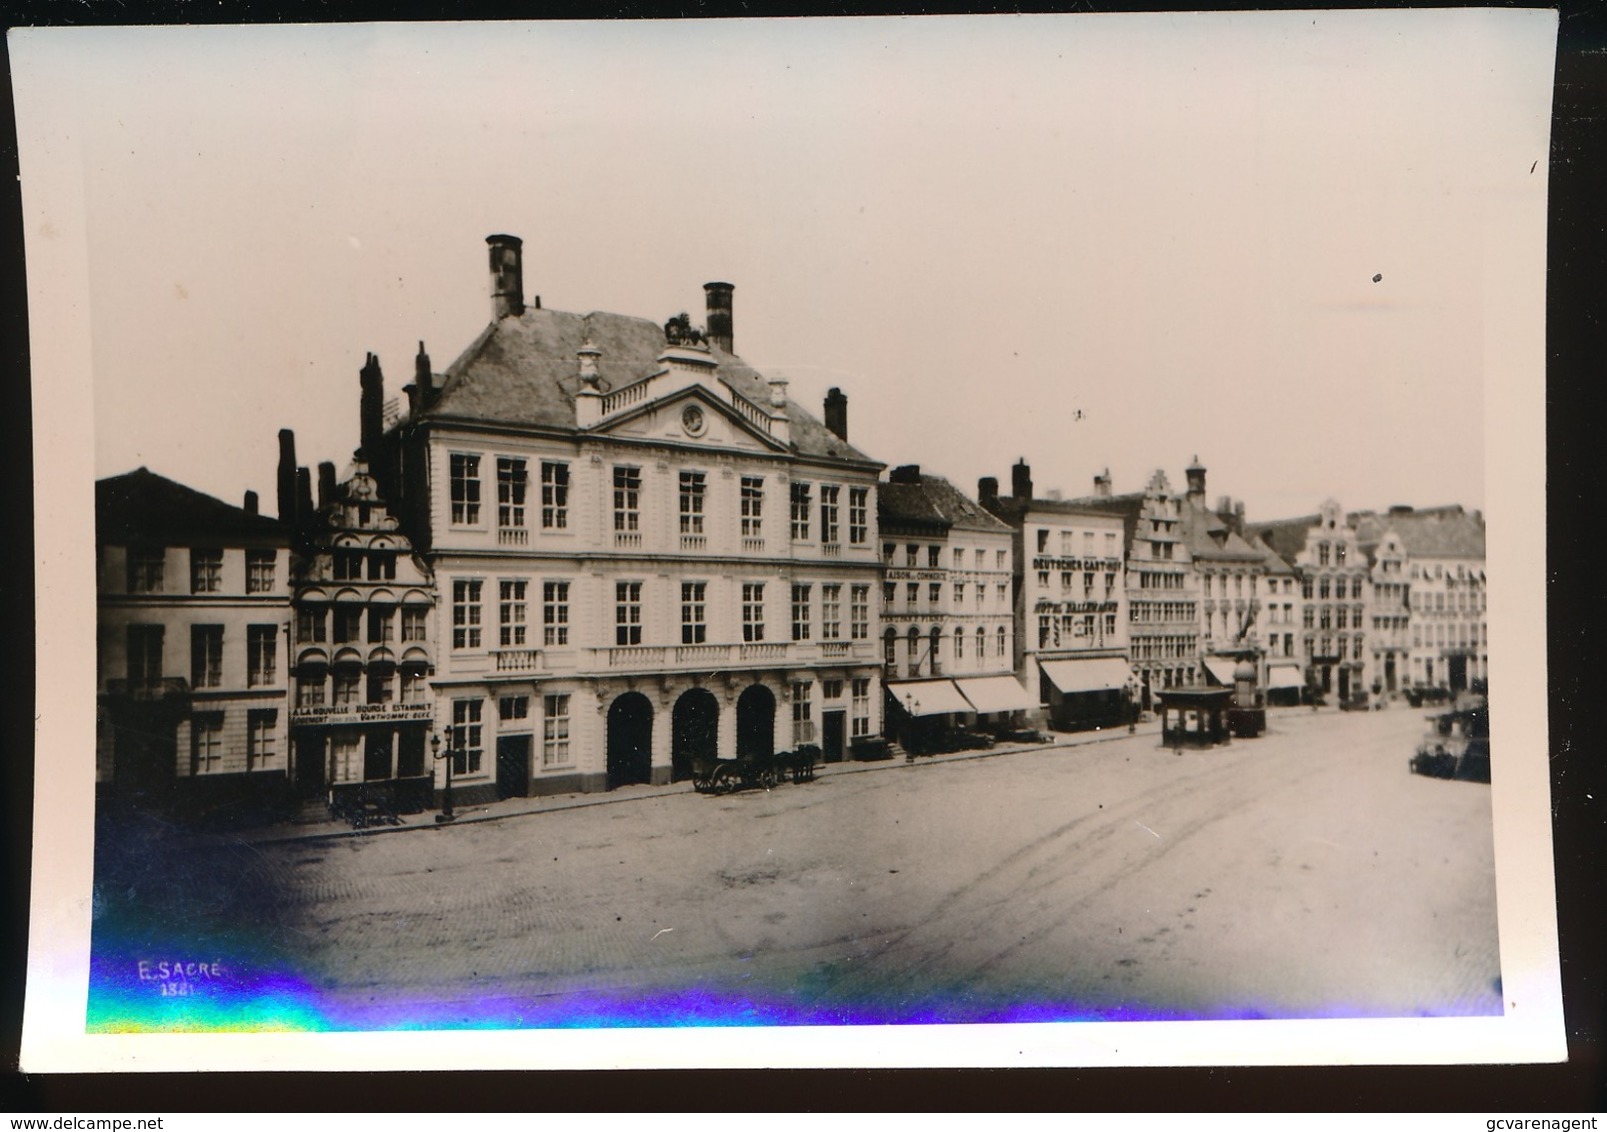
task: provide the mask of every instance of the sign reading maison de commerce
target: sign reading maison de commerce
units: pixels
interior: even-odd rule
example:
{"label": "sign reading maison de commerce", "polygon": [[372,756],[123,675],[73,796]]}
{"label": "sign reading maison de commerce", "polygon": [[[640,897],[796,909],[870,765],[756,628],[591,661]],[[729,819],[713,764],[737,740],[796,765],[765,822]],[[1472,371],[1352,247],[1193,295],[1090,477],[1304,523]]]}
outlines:
{"label": "sign reading maison de commerce", "polygon": [[327,705],[297,707],[292,710],[291,722],[295,724],[326,724],[423,722],[433,718],[432,707],[429,703],[382,703],[378,704]]}

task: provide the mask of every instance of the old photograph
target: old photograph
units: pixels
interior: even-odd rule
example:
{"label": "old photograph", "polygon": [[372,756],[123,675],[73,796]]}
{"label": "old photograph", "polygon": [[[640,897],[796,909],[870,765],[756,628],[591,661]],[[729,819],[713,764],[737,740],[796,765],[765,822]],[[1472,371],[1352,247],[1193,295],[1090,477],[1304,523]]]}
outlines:
{"label": "old photograph", "polygon": [[[392,1068],[441,1053],[410,1038],[467,1030],[460,1065],[1007,1064],[1545,1060],[1562,1050],[1546,798],[1542,425],[1546,174],[1555,12],[1457,10],[575,23],[60,29],[14,37],[40,456],[41,604],[64,612],[40,647],[40,843],[28,1025],[38,1059],[122,1067],[134,1058],[273,1056],[303,1068],[390,1031]],[[270,1045],[290,1034],[353,1044]]]}

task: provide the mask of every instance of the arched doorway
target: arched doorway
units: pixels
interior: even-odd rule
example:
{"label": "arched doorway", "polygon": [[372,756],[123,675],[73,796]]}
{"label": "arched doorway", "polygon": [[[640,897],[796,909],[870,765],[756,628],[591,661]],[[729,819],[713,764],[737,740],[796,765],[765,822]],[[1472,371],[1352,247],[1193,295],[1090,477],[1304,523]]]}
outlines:
{"label": "arched doorway", "polygon": [[628,692],[618,697],[609,709],[607,724],[607,788],[611,790],[625,785],[649,783],[651,779],[652,706],[646,696],[637,692]]}
{"label": "arched doorway", "polygon": [[716,697],[706,689],[694,688],[686,692],[676,701],[672,716],[672,781],[679,781],[693,777],[693,755],[716,756],[719,707]]}
{"label": "arched doorway", "polygon": [[737,706],[737,746],[739,755],[769,756],[774,753],[774,733],[775,697],[769,689],[758,683],[747,688],[739,698]]}

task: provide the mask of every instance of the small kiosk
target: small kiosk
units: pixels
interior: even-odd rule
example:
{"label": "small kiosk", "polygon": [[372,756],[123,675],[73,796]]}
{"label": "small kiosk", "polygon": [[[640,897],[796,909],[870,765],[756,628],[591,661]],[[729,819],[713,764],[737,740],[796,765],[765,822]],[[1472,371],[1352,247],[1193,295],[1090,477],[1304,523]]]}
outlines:
{"label": "small kiosk", "polygon": [[1162,725],[1162,745],[1169,747],[1209,747],[1231,741],[1228,718],[1233,692],[1230,688],[1191,688],[1163,689],[1158,694]]}

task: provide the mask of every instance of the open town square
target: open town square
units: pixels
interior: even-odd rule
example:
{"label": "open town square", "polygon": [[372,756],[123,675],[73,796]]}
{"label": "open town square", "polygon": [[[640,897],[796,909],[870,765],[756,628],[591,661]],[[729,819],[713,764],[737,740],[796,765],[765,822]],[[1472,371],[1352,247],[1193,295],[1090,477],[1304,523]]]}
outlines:
{"label": "open town square", "polygon": [[681,784],[467,806],[450,825],[423,814],[402,825],[359,831],[329,823],[227,835],[174,835],[141,815],[103,826],[97,870],[98,919],[157,958],[174,951],[235,965],[248,938],[256,961],[295,978],[330,1016],[358,1026],[503,1022],[556,1026],[667,1002],[722,1022],[953,1022],[1087,1018],[1397,1017],[1501,1013],[1489,786],[1409,773],[1424,714],[1403,704],[1379,711],[1274,709],[1265,734],[1204,750],[1163,747],[1155,724],[1058,737],[1055,744],[827,767],[812,781],[708,796]]}

